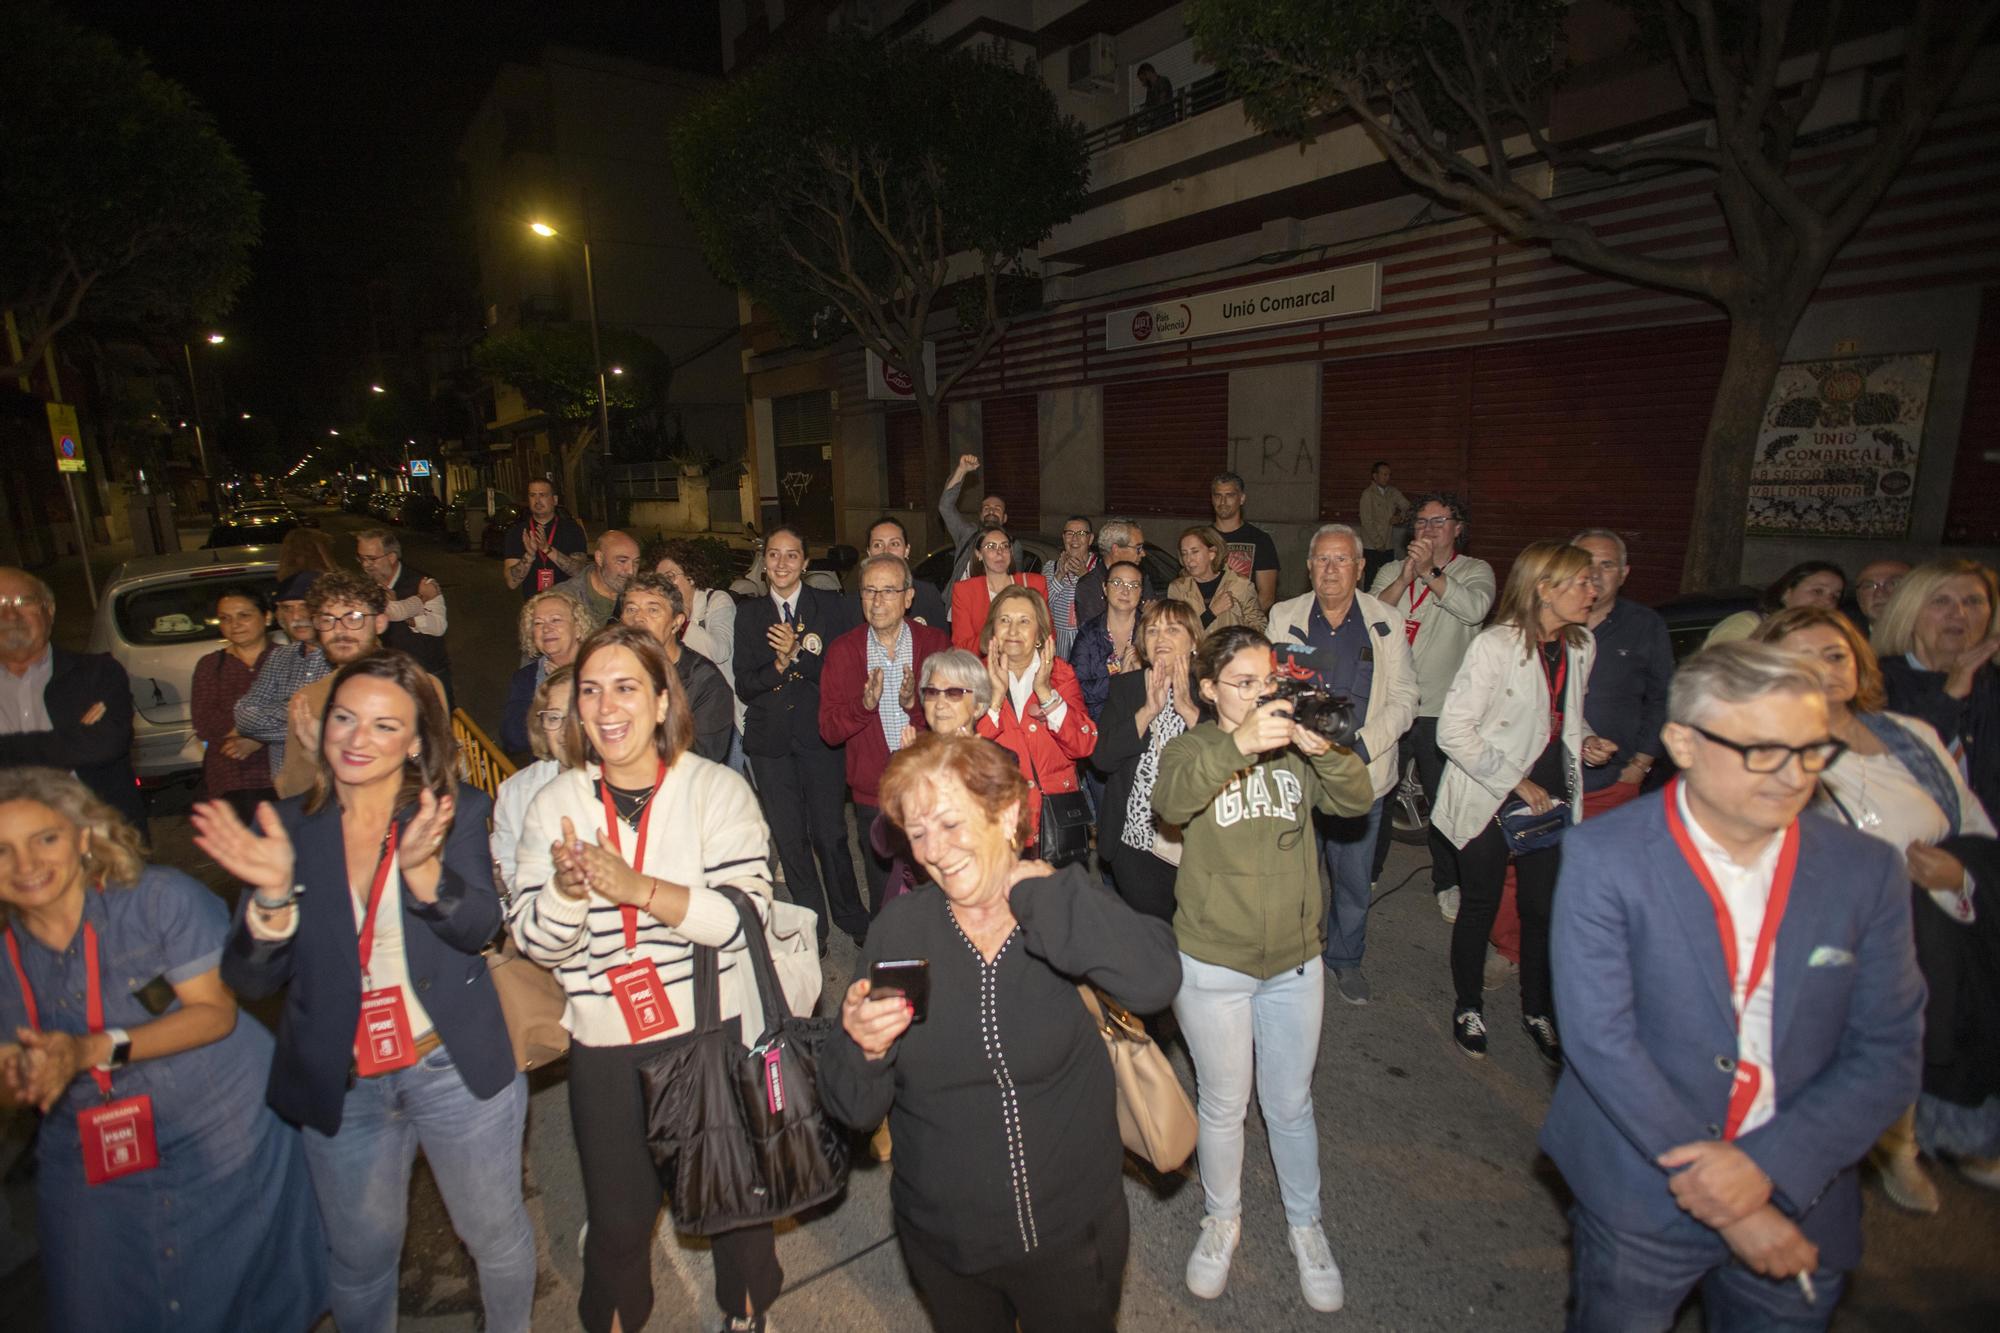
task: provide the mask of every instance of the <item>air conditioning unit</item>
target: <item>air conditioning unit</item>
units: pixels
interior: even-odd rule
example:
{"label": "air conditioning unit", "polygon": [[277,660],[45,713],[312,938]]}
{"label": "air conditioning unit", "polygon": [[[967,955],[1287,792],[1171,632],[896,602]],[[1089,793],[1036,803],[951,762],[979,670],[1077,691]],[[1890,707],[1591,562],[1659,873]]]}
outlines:
{"label": "air conditioning unit", "polygon": [[1108,34],[1097,34],[1071,47],[1069,54],[1069,87],[1074,91],[1108,92],[1116,87],[1117,59],[1114,39]]}

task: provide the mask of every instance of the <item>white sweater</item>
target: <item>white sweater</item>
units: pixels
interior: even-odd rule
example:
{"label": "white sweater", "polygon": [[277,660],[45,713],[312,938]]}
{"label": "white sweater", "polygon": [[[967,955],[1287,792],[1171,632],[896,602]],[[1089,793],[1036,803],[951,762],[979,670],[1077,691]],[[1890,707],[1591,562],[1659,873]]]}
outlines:
{"label": "white sweater", "polygon": [[[693,945],[721,948],[719,1000],[724,1020],[741,1012],[736,971],[745,944],[736,907],[712,886],[730,884],[749,895],[762,912],[772,897],[766,862],[770,837],[752,790],[740,776],[689,751],[676,760],[654,798],[643,873],[690,889],[688,913],[678,928],[641,915],[635,951],[626,951],[619,905],[594,893],[579,901],[554,890],[551,847],[562,835],[562,820],[569,817],[579,840],[593,843],[606,827],[596,765],[564,771],[543,787],[529,806],[517,852],[512,934],[523,954],[556,974],[569,998],[563,1022],[578,1043],[608,1047],[632,1044],[622,1013],[606,975],[631,961],[646,960],[655,965],[677,1024],[654,1041],[693,1031],[696,1021],[693,981]],[[618,839],[628,859],[637,845],[637,827],[621,822]]]}

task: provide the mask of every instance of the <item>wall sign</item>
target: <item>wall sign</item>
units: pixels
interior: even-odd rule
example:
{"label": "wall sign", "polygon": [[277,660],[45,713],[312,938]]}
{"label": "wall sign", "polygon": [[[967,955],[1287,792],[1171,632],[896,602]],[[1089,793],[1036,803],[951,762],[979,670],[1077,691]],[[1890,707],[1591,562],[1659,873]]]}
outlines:
{"label": "wall sign", "polygon": [[1301,322],[1343,317],[1379,311],[1381,296],[1381,264],[1369,262],[1252,285],[1209,292],[1110,313],[1104,317],[1105,348],[1115,350]]}
{"label": "wall sign", "polygon": [[1808,535],[1859,538],[1903,538],[1909,534],[1916,474],[1936,356],[1928,352],[1837,357],[1781,365],[1758,432],[1748,503],[1748,532],[1753,535]]}
{"label": "wall sign", "polygon": [[[912,377],[898,367],[889,366],[873,349],[864,349],[867,379],[867,397],[872,400],[893,401],[913,401],[915,395]],[[934,393],[936,384],[935,344],[927,339],[923,345],[924,368],[927,386]]]}

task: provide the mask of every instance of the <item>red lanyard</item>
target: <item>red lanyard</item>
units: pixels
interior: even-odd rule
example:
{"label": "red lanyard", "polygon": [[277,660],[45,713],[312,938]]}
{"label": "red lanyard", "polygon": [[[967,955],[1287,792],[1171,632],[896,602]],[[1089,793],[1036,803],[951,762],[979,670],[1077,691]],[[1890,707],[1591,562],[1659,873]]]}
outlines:
{"label": "red lanyard", "polygon": [[[1413,581],[1413,585],[1410,591],[1411,599],[1409,610],[1412,614],[1431,595],[1432,589],[1428,583],[1422,583],[1420,592],[1414,584],[1418,581]],[[1444,565],[1446,569],[1460,557],[1456,554]]]}
{"label": "red lanyard", "polygon": [[[527,531],[528,543],[531,548],[542,540],[544,536],[553,531],[554,519],[546,526],[537,524],[531,517],[527,522]],[[546,559],[546,555],[538,553],[535,557],[536,560]]]}
{"label": "red lanyard", "polygon": [[[653,789],[654,796],[648,798],[637,823],[635,855],[631,865],[642,873],[650,820],[656,801],[658,789],[667,772],[667,763],[661,760]],[[606,777],[600,784],[608,837],[614,850],[622,852],[618,818],[609,783]],[[626,950],[630,952],[636,949],[637,937],[638,908],[630,905],[620,905]]]}
{"label": "red lanyard", "polygon": [[392,820],[374,877],[359,933],[359,960],[364,992],[372,988],[369,983],[369,967],[374,944],[374,928],[380,902],[384,892],[390,869],[395,860],[400,833]]}
{"label": "red lanyard", "polygon": [[[104,1032],[103,1011],[97,939],[93,926],[87,920],[82,927],[86,972],[86,1015],[88,1032],[93,1035]],[[10,925],[6,930],[6,946],[10,962],[21,990],[30,1028],[40,1032],[38,1007],[24,969],[17,940]],[[108,1098],[112,1089],[111,1076],[107,1071],[93,1067],[90,1071],[102,1094]]]}
{"label": "red lanyard", "polygon": [[[1736,998],[1739,959],[1733,916],[1705,860],[1694,843],[1679,812],[1681,777],[1675,776],[1664,795],[1668,827],[1687,864],[1710,899],[1714,911],[1740,1034],[1743,1014],[1767,971],[1787,905],[1797,864],[1800,833],[1796,819],[1785,832],[1747,978],[1741,989],[1741,998]],[[1733,1097],[1724,1138],[1732,1139],[1749,1107]]]}
{"label": "red lanyard", "polygon": [[1554,739],[1560,729],[1563,710],[1562,697],[1567,671],[1567,644],[1559,649],[1556,668],[1551,672],[1547,658],[1537,646],[1537,656],[1542,667],[1550,701],[1550,740]]}

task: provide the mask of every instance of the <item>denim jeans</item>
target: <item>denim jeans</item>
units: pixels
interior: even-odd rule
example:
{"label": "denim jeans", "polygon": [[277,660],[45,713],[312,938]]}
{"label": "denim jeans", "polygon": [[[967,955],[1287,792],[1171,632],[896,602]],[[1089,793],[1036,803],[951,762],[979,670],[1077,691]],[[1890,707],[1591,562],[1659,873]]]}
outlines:
{"label": "denim jeans", "polygon": [[1817,1302],[1808,1305],[1796,1280],[1765,1279],[1739,1264],[1719,1236],[1702,1245],[1613,1229],[1580,1205],[1571,1208],[1573,1235],[1572,1306],[1566,1326],[1567,1333],[1664,1333],[1673,1327],[1679,1307],[1697,1285],[1701,1289],[1708,1333],[1770,1333],[1775,1330],[1824,1330],[1828,1325],[1844,1288],[1845,1273],[1823,1268],[1811,1274]]}
{"label": "denim jeans", "polygon": [[1180,954],[1184,980],[1172,1006],[1195,1067],[1198,1096],[1198,1158],[1208,1215],[1226,1219],[1239,1217],[1245,1119],[1254,1075],[1288,1223],[1303,1227],[1320,1219],[1320,1168],[1311,1087],[1323,1015],[1324,968],[1304,965],[1264,980]]}
{"label": "denim jeans", "polygon": [[442,1045],[407,1069],[356,1081],[346,1094],[339,1131],[330,1138],[309,1127],[301,1131],[307,1162],[331,1250],[330,1291],[335,1321],[342,1333],[393,1333],[398,1323],[397,1296],[412,1164],[421,1145],[456,1232],[476,1262],[486,1328],[494,1333],[524,1333],[530,1325],[537,1269],[536,1240],[522,1200],[522,1154],[527,1098],[525,1075],[488,1101],[477,1100],[463,1082]]}
{"label": "denim jeans", "polygon": [[1365,815],[1346,817],[1315,814],[1315,829],[1321,856],[1333,887],[1325,922],[1323,960],[1328,968],[1352,968],[1360,966],[1364,951],[1375,847],[1384,809],[1384,799],[1378,798]]}

